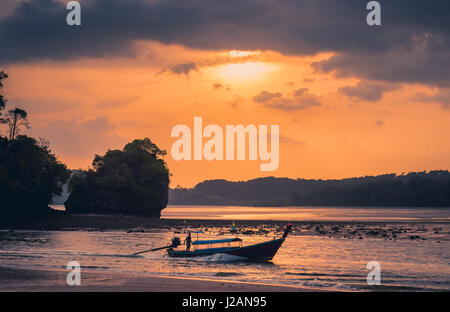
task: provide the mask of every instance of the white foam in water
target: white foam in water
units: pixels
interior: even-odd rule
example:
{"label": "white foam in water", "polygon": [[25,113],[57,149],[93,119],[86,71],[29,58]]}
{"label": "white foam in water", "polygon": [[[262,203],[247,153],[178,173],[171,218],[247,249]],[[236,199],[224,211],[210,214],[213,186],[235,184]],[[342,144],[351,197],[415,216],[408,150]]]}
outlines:
{"label": "white foam in water", "polygon": [[244,257],[235,256],[222,253],[216,253],[216,254],[205,256],[197,257],[193,258],[189,258],[189,260],[198,261],[218,262],[233,262],[248,261],[248,259]]}

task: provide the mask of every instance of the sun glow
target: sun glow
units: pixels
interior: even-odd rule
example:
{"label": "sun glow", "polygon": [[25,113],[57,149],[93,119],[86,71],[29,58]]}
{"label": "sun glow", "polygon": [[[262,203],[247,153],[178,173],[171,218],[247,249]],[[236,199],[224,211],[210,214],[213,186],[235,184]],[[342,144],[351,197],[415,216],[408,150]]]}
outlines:
{"label": "sun glow", "polygon": [[232,50],[228,52],[228,54],[229,56],[238,58],[241,57],[255,56],[259,56],[261,53],[258,51],[248,51],[236,50]]}
{"label": "sun glow", "polygon": [[237,63],[222,65],[217,67],[216,70],[217,76],[229,82],[246,82],[246,81],[262,79],[266,74],[275,70],[275,65],[269,63],[257,62],[247,62],[245,63]]}

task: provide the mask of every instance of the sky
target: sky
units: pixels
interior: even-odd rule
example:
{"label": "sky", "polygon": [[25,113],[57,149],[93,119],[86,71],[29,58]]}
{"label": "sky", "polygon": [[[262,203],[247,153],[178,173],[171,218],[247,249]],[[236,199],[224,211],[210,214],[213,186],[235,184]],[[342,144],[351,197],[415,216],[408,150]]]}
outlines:
{"label": "sky", "polygon": [[[367,26],[366,0],[163,0],[81,0],[81,26],[67,26],[65,0],[1,0],[0,5],[0,68],[10,74],[3,90],[9,106],[27,109],[32,127],[24,133],[48,139],[52,150],[70,169],[88,169],[95,154],[103,154],[109,149],[119,149],[133,139],[148,137],[169,154],[165,157],[171,173],[171,186],[190,187],[206,179],[244,180],[266,176],[327,179],[450,168],[450,1],[414,0],[381,1],[381,26]],[[204,125],[280,125],[280,158],[278,170],[261,173],[260,161],[174,160],[169,152],[176,139],[170,136],[173,126],[184,124],[192,128],[195,115],[202,117]]]}

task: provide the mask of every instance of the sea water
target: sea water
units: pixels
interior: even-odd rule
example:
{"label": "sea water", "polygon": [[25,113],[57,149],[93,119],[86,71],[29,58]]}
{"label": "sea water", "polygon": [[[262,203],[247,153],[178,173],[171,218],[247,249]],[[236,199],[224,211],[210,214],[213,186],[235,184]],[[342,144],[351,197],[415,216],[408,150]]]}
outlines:
{"label": "sea water", "polygon": [[[65,269],[67,263],[74,260],[79,262],[83,270],[125,272],[154,275],[251,282],[323,289],[341,289],[361,291],[374,290],[372,286],[367,286],[367,262],[378,261],[381,267],[381,284],[376,289],[397,290],[450,290],[450,227],[448,210],[406,209],[398,211],[386,208],[386,212],[375,214],[368,209],[347,208],[341,213],[338,208],[321,210],[317,208],[291,208],[291,214],[307,219],[306,215],[310,215],[312,219],[301,224],[294,224],[294,231],[287,239],[272,261],[267,263],[252,263],[240,258],[219,254],[205,257],[188,259],[168,258],[164,250],[135,256],[130,255],[135,252],[165,245],[179,229],[147,229],[143,232],[70,230],[66,231],[0,231],[0,266],[18,268]],[[279,228],[262,219],[258,224],[244,230],[253,231],[253,235],[239,234],[246,244],[252,244],[272,239],[280,235]],[[177,235],[184,239],[184,230],[204,230],[204,234],[200,234],[202,239],[234,237],[222,227],[207,227],[208,222],[201,228],[191,228],[187,217],[185,227]],[[210,217],[219,215],[234,216],[239,231],[241,222],[236,211],[219,212],[217,207],[206,208],[189,206],[190,212],[177,212],[183,216],[206,214]],[[266,209],[249,208],[253,217],[256,211],[261,211],[266,218],[271,212]],[[174,217],[177,206],[169,210],[162,215]],[[269,219],[274,219],[281,214],[286,217],[286,212],[274,211]],[[248,215],[249,210],[237,210]],[[266,231],[255,234],[261,227]]]}

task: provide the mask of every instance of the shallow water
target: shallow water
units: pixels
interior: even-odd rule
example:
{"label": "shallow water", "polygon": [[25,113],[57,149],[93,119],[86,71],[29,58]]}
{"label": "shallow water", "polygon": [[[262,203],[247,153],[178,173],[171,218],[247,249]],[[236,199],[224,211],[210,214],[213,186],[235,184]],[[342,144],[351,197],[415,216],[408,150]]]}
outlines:
{"label": "shallow water", "polygon": [[[366,268],[368,261],[378,261],[381,266],[381,289],[396,290],[450,290],[450,227],[448,223],[398,223],[394,224],[375,224],[375,228],[382,228],[389,232],[393,229],[407,229],[407,233],[399,234],[398,239],[345,237],[331,234],[321,235],[316,233],[313,226],[304,225],[296,227],[271,263],[252,263],[224,255],[216,255],[194,259],[173,259],[166,257],[164,250],[136,256],[129,256],[134,252],[164,245],[172,238],[176,229],[166,230],[153,230],[146,233],[118,231],[101,232],[93,231],[0,231],[0,266],[27,268],[65,268],[68,262],[74,260],[80,262],[82,269],[127,272],[136,272],[143,274],[256,282],[274,284],[313,287],[327,289],[370,290],[365,279],[369,271]],[[279,234],[276,229],[262,223],[260,227],[266,228],[269,234],[257,235],[238,235],[248,244],[259,242],[270,239]],[[200,238],[231,237],[231,234],[223,234],[223,228],[209,228]],[[365,226],[355,223],[343,227],[341,231],[352,231]],[[410,234],[421,234],[421,239],[409,239]],[[191,230],[187,221],[186,228],[180,231]],[[184,232],[178,235],[184,238]],[[326,229],[327,225],[320,227]]]}
{"label": "shallow water", "polygon": [[[370,207],[318,207],[306,206],[298,207],[294,206],[282,207],[258,207],[236,206],[206,206],[184,205],[168,205],[162,212],[162,218],[169,219],[194,219],[217,220],[276,220],[299,221],[379,221],[387,222],[392,221],[450,221],[450,208],[412,208],[408,207],[400,208]],[[62,205],[51,205],[53,209],[64,211],[65,207]]]}
{"label": "shallow water", "polygon": [[237,220],[278,220],[301,221],[408,221],[450,221],[450,208],[410,208],[356,207],[267,207],[222,206],[201,206],[179,205],[170,205],[162,211],[162,218],[171,219],[214,219]]}

